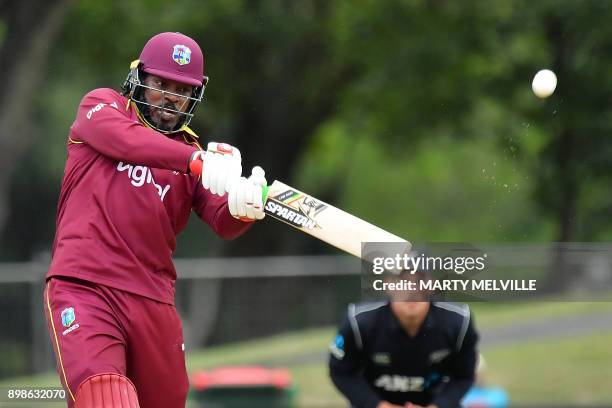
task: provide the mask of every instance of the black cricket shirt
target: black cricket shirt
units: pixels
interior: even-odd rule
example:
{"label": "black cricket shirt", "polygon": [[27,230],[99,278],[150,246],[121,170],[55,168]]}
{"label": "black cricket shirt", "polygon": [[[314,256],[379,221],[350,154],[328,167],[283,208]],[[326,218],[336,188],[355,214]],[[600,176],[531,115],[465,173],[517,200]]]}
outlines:
{"label": "black cricket shirt", "polygon": [[441,408],[456,408],[473,383],[478,353],[477,349],[478,337],[470,310],[466,305],[443,302],[431,302],[427,315],[417,334],[413,338],[403,329],[393,312],[389,302],[349,304],[347,316],[330,347],[329,370],[333,383],[355,408],[375,408],[382,399],[401,406],[409,402],[424,406],[434,404]]}

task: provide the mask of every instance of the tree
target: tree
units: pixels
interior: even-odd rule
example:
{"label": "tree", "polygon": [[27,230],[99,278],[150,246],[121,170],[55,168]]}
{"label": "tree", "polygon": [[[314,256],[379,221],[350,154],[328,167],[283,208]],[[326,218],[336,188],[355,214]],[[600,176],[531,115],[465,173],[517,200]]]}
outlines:
{"label": "tree", "polygon": [[[205,101],[198,109],[193,126],[201,135],[202,141],[215,140],[233,143],[242,148],[245,173],[255,164],[261,165],[268,171],[268,178],[289,179],[306,142],[322,120],[334,113],[337,99],[344,85],[350,80],[346,67],[335,63],[330,56],[328,38],[330,34],[332,5],[325,1],[281,2],[273,1],[207,2],[205,15],[192,12],[202,4],[191,0],[182,1],[180,6],[166,2],[107,2],[103,4],[94,1],[84,0],[75,6],[61,35],[61,47],[57,47],[49,59],[52,68],[51,85],[45,91],[50,101],[62,96],[61,107],[50,103],[43,104],[43,120],[48,126],[47,140],[53,145],[54,160],[62,162],[64,142],[74,108],[82,94],[94,87],[117,87],[125,76],[129,62],[135,58],[147,39],[158,32],[179,30],[195,38],[202,45],[206,60],[205,69],[211,80],[205,95]],[[265,223],[254,232],[228,247],[238,254],[277,253],[287,240],[281,239],[267,240],[266,235],[286,233],[284,227],[270,233],[271,224]],[[203,255],[224,250],[200,225],[190,229],[179,247],[180,254],[193,253]],[[44,201],[51,193],[39,188],[36,192],[20,191],[32,202]],[[25,214],[20,218],[23,223],[53,229],[48,216],[43,221],[27,218]],[[45,233],[38,243],[14,244],[31,252],[37,246],[45,247],[49,238]],[[24,207],[15,201],[13,209],[18,213]],[[126,29],[119,32],[114,29],[118,24]],[[27,225],[20,225],[20,229],[27,230]]]}
{"label": "tree", "polygon": [[[605,193],[612,174],[612,163],[609,159],[612,148],[612,121],[608,113],[609,91],[612,87],[612,32],[607,22],[612,16],[612,5],[606,2],[540,1],[535,5],[526,1],[497,3],[495,8],[482,1],[440,1],[432,2],[395,1],[391,2],[364,2],[359,9],[346,5],[339,7],[335,35],[336,51],[357,66],[358,73],[341,99],[342,109],[337,116],[354,138],[376,138],[391,157],[408,159],[404,152],[414,152],[420,143],[433,144],[445,137],[486,141],[496,137],[501,150],[508,150],[518,165],[527,164],[534,185],[532,195],[541,212],[535,215],[542,220],[553,219],[557,229],[548,239],[559,241],[605,239],[611,234],[610,223],[601,220],[612,207],[612,197]],[[557,72],[560,81],[556,93],[546,101],[539,101],[530,91],[530,81],[536,71],[548,66]]]}
{"label": "tree", "polygon": [[3,79],[4,84],[0,91],[0,229],[3,230],[7,213],[7,201],[9,185],[12,172],[17,162],[35,139],[38,131],[32,124],[34,101],[46,76],[46,61],[49,53],[53,48],[53,43],[62,25],[65,16],[70,7],[70,0],[53,0],[47,1],[25,0],[17,2],[0,1],[0,22],[4,27],[4,36],[1,42],[0,55],[0,75]]}

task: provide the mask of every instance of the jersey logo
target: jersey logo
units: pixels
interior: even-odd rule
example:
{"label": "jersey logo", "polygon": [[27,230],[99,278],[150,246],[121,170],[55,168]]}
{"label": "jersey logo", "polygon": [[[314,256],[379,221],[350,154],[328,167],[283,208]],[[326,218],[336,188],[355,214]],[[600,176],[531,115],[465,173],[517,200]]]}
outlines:
{"label": "jersey logo", "polygon": [[443,360],[450,354],[450,350],[448,349],[441,349],[443,350],[438,350],[431,353],[430,352],[429,358],[431,363],[436,364],[434,363],[438,363]]}
{"label": "jersey logo", "polygon": [[124,164],[123,162],[119,162],[117,166],[117,171],[122,172],[127,171],[128,176],[131,180],[131,184],[136,187],[141,187],[145,184],[153,184],[156,189],[159,196],[162,202],[170,188],[170,184],[163,187],[155,182],[151,171],[148,167],[144,166],[135,166],[128,164]]}
{"label": "jersey logo", "polygon": [[74,307],[69,307],[64,309],[61,313],[61,317],[62,325],[67,328],[67,329],[62,332],[64,336],[80,327],[78,323],[73,325],[76,320],[76,317]]}
{"label": "jersey logo", "polygon": [[190,48],[184,45],[174,45],[172,54],[172,58],[177,64],[181,65],[186,65],[190,63],[191,57],[191,52]]}
{"label": "jersey logo", "polygon": [[330,351],[333,356],[340,360],[342,360],[345,355],[344,346],[344,339],[342,335],[338,334],[334,339],[334,340],[330,345]]}
{"label": "jersey logo", "polygon": [[61,312],[61,316],[62,324],[65,327],[69,327],[76,319],[75,312],[73,307],[68,307],[70,308],[66,308]]}
{"label": "jersey logo", "polygon": [[[99,111],[104,107],[108,105],[105,103],[99,103],[94,107],[87,112],[85,117],[89,120],[92,118],[93,114]],[[116,102],[112,102],[109,106],[114,107],[112,108],[118,109],[117,103]]]}
{"label": "jersey logo", "polygon": [[93,114],[101,110],[107,104],[103,103],[100,103],[98,104],[87,112],[86,116],[89,121],[93,115]]}
{"label": "jersey logo", "polygon": [[374,381],[374,385],[379,388],[382,388],[387,391],[396,392],[418,392],[424,390],[425,379],[422,377],[412,377],[396,375],[383,375]]}
{"label": "jersey logo", "polygon": [[375,364],[380,365],[389,365],[391,362],[391,357],[389,353],[376,353],[372,356],[372,360]]}

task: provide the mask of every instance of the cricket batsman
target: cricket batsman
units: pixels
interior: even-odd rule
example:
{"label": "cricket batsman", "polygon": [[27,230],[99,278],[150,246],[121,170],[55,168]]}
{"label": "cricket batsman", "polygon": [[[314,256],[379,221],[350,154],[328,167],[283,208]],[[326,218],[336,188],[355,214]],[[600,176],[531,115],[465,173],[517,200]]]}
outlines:
{"label": "cricket batsman", "polygon": [[208,143],[206,151],[201,148],[198,137],[188,126],[197,105],[201,102],[208,79],[204,74],[204,56],[197,42],[183,34],[166,32],[154,36],[145,45],[138,60],[133,62],[121,93],[111,89],[95,89],[83,97],[68,135],[66,164],[59,199],[51,266],[46,276],[44,303],[49,332],[56,356],[59,377],[66,390],[68,407],[87,408],[99,407],[185,408],[188,386],[181,321],[174,305],[176,272],[172,260],[177,234],[183,231],[192,210],[222,238],[233,239],[244,233],[255,220],[263,218],[262,187],[267,183],[262,171],[256,171],[249,179],[242,177],[240,150],[226,144]]}

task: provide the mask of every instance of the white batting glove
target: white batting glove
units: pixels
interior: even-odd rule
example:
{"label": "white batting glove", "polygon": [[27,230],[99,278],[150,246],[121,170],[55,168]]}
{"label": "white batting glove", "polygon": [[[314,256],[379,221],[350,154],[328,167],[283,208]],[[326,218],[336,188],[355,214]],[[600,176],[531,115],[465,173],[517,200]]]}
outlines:
{"label": "white batting glove", "polygon": [[267,185],[267,181],[265,177],[265,171],[260,166],[257,166],[253,167],[251,175],[251,176],[247,179],[257,185],[261,186],[262,188]]}
{"label": "white batting glove", "polygon": [[230,190],[230,185],[234,183],[239,179],[242,172],[240,151],[236,148],[230,145],[223,143],[209,142],[206,151],[203,156],[202,179],[202,184],[204,188],[209,190],[214,194],[221,196]]}
{"label": "white batting glove", "polygon": [[248,179],[241,177],[238,182],[234,183],[230,187],[228,198],[228,205],[231,215],[243,221],[251,221],[260,220],[264,218],[262,190],[267,183],[263,169],[258,166],[254,167],[251,175]]}

